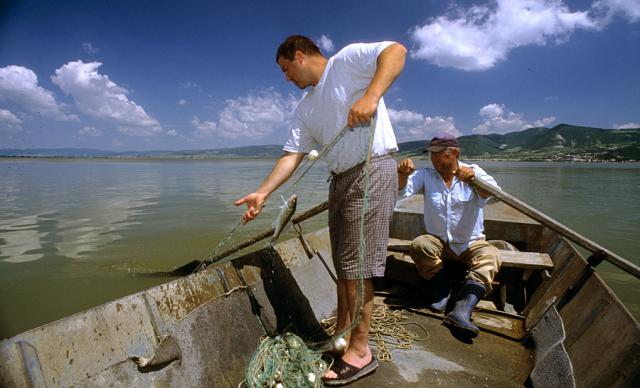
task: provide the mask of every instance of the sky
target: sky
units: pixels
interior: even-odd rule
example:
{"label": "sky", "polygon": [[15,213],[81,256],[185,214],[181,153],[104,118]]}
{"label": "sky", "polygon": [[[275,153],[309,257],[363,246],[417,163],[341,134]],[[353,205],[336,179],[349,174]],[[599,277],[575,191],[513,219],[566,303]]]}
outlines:
{"label": "sky", "polygon": [[429,139],[436,133],[447,132],[457,135],[507,133],[537,126],[551,127],[562,123],[601,128],[640,128],[640,0],[543,0],[449,1],[445,0],[289,1],[168,1],[162,0],[22,1],[0,0],[0,148],[87,148],[120,151],[208,149],[285,143],[292,112],[305,93],[286,81],[274,58],[277,47],[288,35],[301,34],[314,39],[327,57],[351,43],[391,40],[401,43],[409,50],[404,71],[384,96],[398,142]]}

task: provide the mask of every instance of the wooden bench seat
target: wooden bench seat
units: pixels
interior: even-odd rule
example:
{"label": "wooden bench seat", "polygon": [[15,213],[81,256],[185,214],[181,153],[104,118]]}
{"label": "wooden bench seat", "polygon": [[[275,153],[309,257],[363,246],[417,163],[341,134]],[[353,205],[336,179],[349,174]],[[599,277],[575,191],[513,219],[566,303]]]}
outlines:
{"label": "wooden bench seat", "polygon": [[[553,269],[553,263],[549,255],[545,253],[514,251],[499,249],[502,267],[509,268],[534,269]],[[404,240],[389,238],[388,251],[409,254],[411,242],[410,240]]]}

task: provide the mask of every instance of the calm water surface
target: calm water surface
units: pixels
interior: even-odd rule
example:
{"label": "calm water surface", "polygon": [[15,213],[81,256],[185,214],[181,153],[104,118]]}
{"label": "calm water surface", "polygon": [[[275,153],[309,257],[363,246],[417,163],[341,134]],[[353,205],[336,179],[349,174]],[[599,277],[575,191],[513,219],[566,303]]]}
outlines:
{"label": "calm water surface", "polygon": [[[242,210],[232,205],[234,200],[256,188],[273,167],[273,160],[182,161],[0,160],[0,339],[169,280],[143,275],[155,271],[166,271],[191,260],[205,258],[240,220]],[[636,264],[640,263],[640,164],[588,164],[480,162],[481,166],[496,178],[503,189]],[[635,316],[640,317],[640,282],[605,263],[597,269]],[[300,182],[294,190],[300,197],[299,212],[325,200],[328,186],[325,166],[319,163]],[[286,185],[278,192],[258,220],[240,228],[223,248],[270,227],[276,214],[279,194],[288,194]],[[305,228],[312,229],[326,225],[326,214],[315,218]]]}

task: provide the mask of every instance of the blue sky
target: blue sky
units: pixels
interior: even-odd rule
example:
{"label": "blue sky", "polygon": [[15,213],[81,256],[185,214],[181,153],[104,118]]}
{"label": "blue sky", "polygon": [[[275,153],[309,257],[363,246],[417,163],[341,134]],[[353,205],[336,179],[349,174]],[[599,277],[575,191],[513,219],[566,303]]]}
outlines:
{"label": "blue sky", "polygon": [[513,132],[533,126],[551,126],[561,123],[606,128],[640,127],[640,0],[599,0],[589,1],[547,0],[453,1],[439,0],[293,1],[6,1],[0,2],[0,148],[76,147],[115,150],[168,150],[217,148],[285,142],[291,112],[303,94],[285,80],[274,59],[276,47],[288,35],[298,33],[314,38],[328,57],[352,42],[390,40],[401,42],[410,50],[404,72],[385,97],[399,142],[429,138],[436,132],[447,131],[457,135]]}

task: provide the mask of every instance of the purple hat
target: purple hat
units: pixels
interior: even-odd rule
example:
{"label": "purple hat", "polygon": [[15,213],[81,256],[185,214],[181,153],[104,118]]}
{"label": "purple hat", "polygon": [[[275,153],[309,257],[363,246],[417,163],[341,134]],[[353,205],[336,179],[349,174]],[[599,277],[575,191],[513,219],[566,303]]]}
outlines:
{"label": "purple hat", "polygon": [[455,136],[449,133],[441,133],[432,138],[429,145],[425,151],[436,152],[440,152],[444,150],[448,147],[459,147],[459,144]]}

